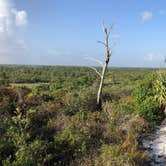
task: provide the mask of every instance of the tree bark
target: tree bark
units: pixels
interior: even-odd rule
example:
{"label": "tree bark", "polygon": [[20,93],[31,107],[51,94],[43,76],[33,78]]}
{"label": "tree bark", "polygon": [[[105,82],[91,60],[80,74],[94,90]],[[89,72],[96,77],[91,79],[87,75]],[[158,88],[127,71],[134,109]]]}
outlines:
{"label": "tree bark", "polygon": [[104,80],[105,74],[107,69],[111,54],[110,51],[109,47],[109,43],[108,38],[109,40],[109,33],[111,32],[108,32],[107,28],[104,28],[105,36],[105,41],[104,45],[106,49],[106,59],[102,69],[101,78],[100,76],[101,80],[100,78],[100,83],[97,95],[97,104],[99,109],[101,110],[102,108],[102,92]]}
{"label": "tree bark", "polygon": [[102,73],[99,87],[97,95],[97,104],[100,110],[102,107],[102,90],[104,81],[104,77],[107,67],[108,64],[106,63],[103,68],[102,71]]}

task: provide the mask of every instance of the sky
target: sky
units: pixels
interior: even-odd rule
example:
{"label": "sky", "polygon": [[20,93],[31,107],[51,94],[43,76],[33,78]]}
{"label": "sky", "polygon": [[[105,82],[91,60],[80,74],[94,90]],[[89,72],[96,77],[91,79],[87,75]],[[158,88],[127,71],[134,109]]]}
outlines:
{"label": "sky", "polygon": [[104,47],[96,41],[104,41],[104,34],[101,27],[102,19],[105,23],[105,26],[109,28],[113,23],[114,27],[110,35],[110,46],[112,50],[112,54],[110,62],[110,66],[119,67],[165,67],[164,59],[166,56],[166,51],[165,47],[166,35],[165,31],[166,27],[166,0],[81,0],[0,0],[0,64],[14,64],[59,65],[73,65],[90,66],[88,65],[98,66],[99,64],[94,61],[96,59],[104,61],[105,55]]}

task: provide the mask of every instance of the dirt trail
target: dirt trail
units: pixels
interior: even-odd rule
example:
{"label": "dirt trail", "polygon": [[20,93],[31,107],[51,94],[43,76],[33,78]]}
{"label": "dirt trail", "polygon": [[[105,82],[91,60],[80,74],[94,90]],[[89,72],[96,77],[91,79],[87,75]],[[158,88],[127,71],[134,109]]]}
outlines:
{"label": "dirt trail", "polygon": [[165,121],[154,134],[150,136],[150,138],[143,141],[143,143],[144,147],[148,150],[151,160],[151,165],[154,166],[166,166],[166,121]]}

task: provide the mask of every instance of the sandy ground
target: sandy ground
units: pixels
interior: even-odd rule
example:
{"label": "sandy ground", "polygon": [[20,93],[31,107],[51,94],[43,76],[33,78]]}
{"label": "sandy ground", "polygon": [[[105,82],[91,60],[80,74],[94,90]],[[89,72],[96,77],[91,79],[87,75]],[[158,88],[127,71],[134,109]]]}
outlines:
{"label": "sandy ground", "polygon": [[151,149],[152,148],[154,153],[160,156],[166,156],[166,124],[164,125],[162,125],[158,131],[156,133],[157,137],[156,138],[152,143]]}
{"label": "sandy ground", "polygon": [[147,139],[143,140],[143,144],[146,149],[148,150],[150,158],[151,158],[151,164],[149,165],[156,166],[166,166],[166,120],[159,128],[156,132]]}

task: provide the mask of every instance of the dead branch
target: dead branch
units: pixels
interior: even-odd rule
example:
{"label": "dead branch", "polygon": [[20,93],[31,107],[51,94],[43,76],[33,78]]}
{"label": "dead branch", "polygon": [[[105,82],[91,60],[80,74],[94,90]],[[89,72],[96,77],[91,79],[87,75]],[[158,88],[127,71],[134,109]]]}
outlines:
{"label": "dead branch", "polygon": [[101,44],[102,44],[106,47],[105,43],[101,41],[96,41]]}
{"label": "dead branch", "polygon": [[85,57],[86,60],[90,60],[95,62],[99,64],[101,66],[103,66],[103,62],[98,59],[91,57]]}
{"label": "dead branch", "polygon": [[98,75],[101,79],[101,73],[94,67],[88,67],[94,70]]}

